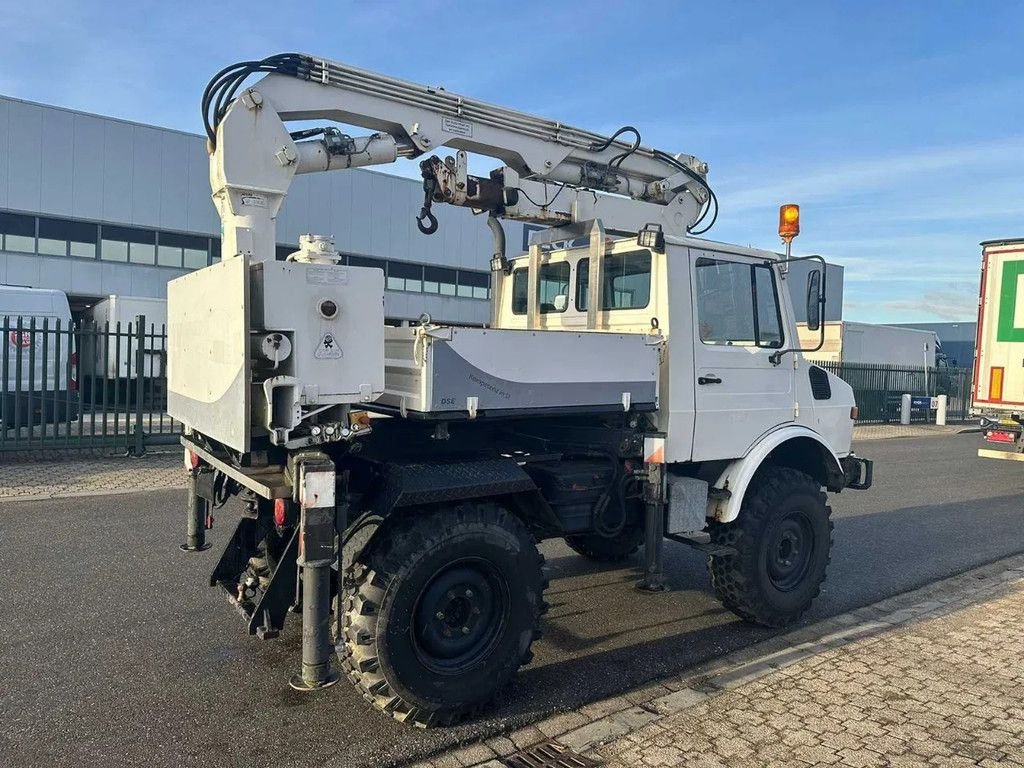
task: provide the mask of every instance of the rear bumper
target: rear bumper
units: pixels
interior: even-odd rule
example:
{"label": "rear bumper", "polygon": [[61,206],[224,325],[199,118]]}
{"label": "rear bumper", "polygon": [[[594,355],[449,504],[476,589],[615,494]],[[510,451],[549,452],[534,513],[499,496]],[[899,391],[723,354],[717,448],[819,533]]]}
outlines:
{"label": "rear bumper", "polygon": [[867,490],[872,486],[873,476],[873,461],[850,454],[840,460],[846,481],[845,487],[855,490]]}

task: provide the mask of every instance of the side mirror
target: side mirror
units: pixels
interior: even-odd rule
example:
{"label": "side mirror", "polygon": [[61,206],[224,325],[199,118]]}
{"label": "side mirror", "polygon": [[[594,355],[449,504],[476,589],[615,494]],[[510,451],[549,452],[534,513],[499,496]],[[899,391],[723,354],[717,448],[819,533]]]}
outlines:
{"label": "side mirror", "polygon": [[822,320],[821,315],[821,273],[820,269],[816,269],[808,273],[806,301],[807,329],[810,331],[817,331],[820,329]]}

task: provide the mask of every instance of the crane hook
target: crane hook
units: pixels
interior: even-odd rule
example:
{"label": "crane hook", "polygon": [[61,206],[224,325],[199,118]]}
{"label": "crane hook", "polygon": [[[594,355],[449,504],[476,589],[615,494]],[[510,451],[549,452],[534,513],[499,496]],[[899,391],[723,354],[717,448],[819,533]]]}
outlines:
{"label": "crane hook", "polygon": [[436,232],[438,228],[438,221],[432,213],[432,205],[437,187],[437,179],[436,172],[433,168],[432,161],[437,161],[437,157],[433,157],[420,163],[421,172],[423,180],[424,199],[419,216],[416,217],[417,226],[420,232],[426,235],[430,235]]}
{"label": "crane hook", "polygon": [[436,218],[432,213],[429,206],[423,206],[420,213],[416,218],[417,226],[420,232],[426,235],[434,234],[438,228],[438,222]]}

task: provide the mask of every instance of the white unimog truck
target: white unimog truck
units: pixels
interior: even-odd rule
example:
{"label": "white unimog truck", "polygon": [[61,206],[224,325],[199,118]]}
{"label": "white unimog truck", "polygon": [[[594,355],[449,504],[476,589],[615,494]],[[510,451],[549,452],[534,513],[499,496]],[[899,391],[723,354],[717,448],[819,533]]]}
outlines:
{"label": "white unimog truck", "polygon": [[[802,360],[783,262],[773,253],[694,238],[715,204],[701,160],[647,148],[630,126],[607,138],[532,116],[305,55],[285,54],[226,68],[211,81],[203,100],[209,135],[213,196],[223,223],[223,261],[169,283],[169,412],[186,425],[185,458],[190,477],[186,550],[203,551],[212,507],[240,495],[246,509],[212,573],[211,585],[223,587],[254,635],[273,638],[291,607],[302,606],[303,659],[292,686],[309,691],[333,683],[332,638],[346,673],[370,702],[402,721],[423,725],[449,723],[483,706],[528,660],[541,628],[546,582],[536,541],[559,536],[584,557],[618,561],[644,546],[643,589],[662,590],[662,542],[667,537],[708,553],[713,588],[725,605],[746,620],[775,627],[797,620],[818,593],[829,560],[832,528],[825,492],[870,486],[872,464],[850,452],[855,403],[847,384]],[[444,145],[458,150],[454,157],[421,161],[425,194],[417,225],[427,235],[438,229],[431,205],[450,203],[483,211],[494,236],[491,327],[453,329],[423,320],[416,328],[384,328],[382,272],[340,264],[330,236],[308,235],[286,261],[275,261],[275,217],[295,174],[378,164],[426,154]],[[528,255],[506,257],[502,218],[547,225],[533,235]],[[321,119],[368,127],[374,134],[353,138],[332,127],[288,132],[286,121]],[[467,173],[467,151],[499,158],[505,165],[483,178]],[[823,271],[807,280],[811,323],[821,320]],[[266,75],[250,87],[242,82],[256,71]]]}

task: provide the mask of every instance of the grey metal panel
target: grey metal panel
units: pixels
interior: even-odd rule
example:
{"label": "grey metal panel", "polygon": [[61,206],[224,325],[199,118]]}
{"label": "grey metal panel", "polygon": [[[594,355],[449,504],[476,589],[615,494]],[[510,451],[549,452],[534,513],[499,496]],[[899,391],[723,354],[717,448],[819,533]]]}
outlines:
{"label": "grey metal panel", "polygon": [[71,181],[72,199],[71,209],[66,212],[75,217],[95,220],[102,219],[104,210],[103,205],[106,168],[104,161],[105,131],[106,122],[101,118],[77,113],[74,117],[73,154],[73,169]]}
{"label": "grey metal panel", "polygon": [[7,259],[6,282],[13,285],[22,285],[32,287],[51,287],[42,285],[40,278],[40,261],[38,257],[29,255],[9,253]]}
{"label": "grey metal panel", "polygon": [[72,257],[49,257],[37,256],[39,272],[39,287],[54,288],[67,292],[72,288]]}
{"label": "grey metal panel", "polygon": [[351,211],[353,193],[353,187],[356,176],[354,173],[340,173],[336,174],[328,174],[331,184],[331,203],[329,225],[336,238],[336,245],[342,252],[352,251],[350,241]]}
{"label": "grey metal panel", "polygon": [[40,212],[66,216],[73,209],[74,142],[68,140],[74,133],[74,114],[61,110],[43,110],[41,117],[41,139],[43,150],[40,157]]}
{"label": "grey metal panel", "polygon": [[133,125],[132,136],[132,151],[133,159],[131,197],[132,201],[132,224],[149,227],[158,227],[160,222],[162,187],[160,130]]}
{"label": "grey metal panel", "polygon": [[212,201],[209,183],[209,166],[204,139],[197,137],[188,137],[191,149],[188,154],[187,172],[188,184],[188,199],[186,217],[188,231],[212,234],[219,234],[220,228],[219,219]]}
{"label": "grey metal panel", "polygon": [[109,292],[103,290],[102,267],[101,262],[75,259],[71,264],[71,291],[78,294],[97,295],[102,295]]}
{"label": "grey metal panel", "polygon": [[132,152],[126,152],[126,148],[132,146],[132,126],[118,122],[110,121],[105,124],[103,155],[104,173],[103,196],[103,219],[112,222],[132,223],[132,170],[134,158]]}
{"label": "grey metal panel", "polygon": [[132,270],[140,268],[127,265],[100,262],[101,274],[101,284],[104,294],[121,294],[132,295]]}
{"label": "grey metal panel", "polygon": [[0,284],[5,284],[9,283],[7,276],[7,254],[0,250]]}
{"label": "grey metal panel", "polygon": [[7,208],[34,212],[40,210],[41,194],[40,166],[42,149],[42,107],[12,100],[9,105],[8,146]]}
{"label": "grey metal panel", "polygon": [[7,207],[8,191],[9,149],[9,120],[10,102],[0,96],[0,207]]}
{"label": "grey metal panel", "polygon": [[[372,197],[372,191],[367,174],[362,174],[357,178],[353,178],[353,185],[351,202],[350,217],[346,228],[348,236],[347,240],[349,249],[353,252],[367,254],[372,253],[372,231],[374,223],[373,213],[375,206]],[[382,256],[386,254],[375,254]]]}
{"label": "grey metal panel", "polygon": [[188,160],[190,152],[194,149],[194,143],[189,137],[169,132],[161,132],[158,139],[159,145],[160,168],[159,172],[160,204],[159,225],[163,228],[188,231],[189,223],[187,214],[188,208],[189,186]]}
{"label": "grey metal panel", "polygon": [[381,226],[371,226],[368,253],[377,254],[389,254],[397,257],[392,242],[390,220],[402,217],[403,212],[391,208],[391,189],[393,185],[390,180],[380,174],[366,174],[368,189],[372,206],[370,213],[372,217],[373,223],[387,221],[389,225]]}

